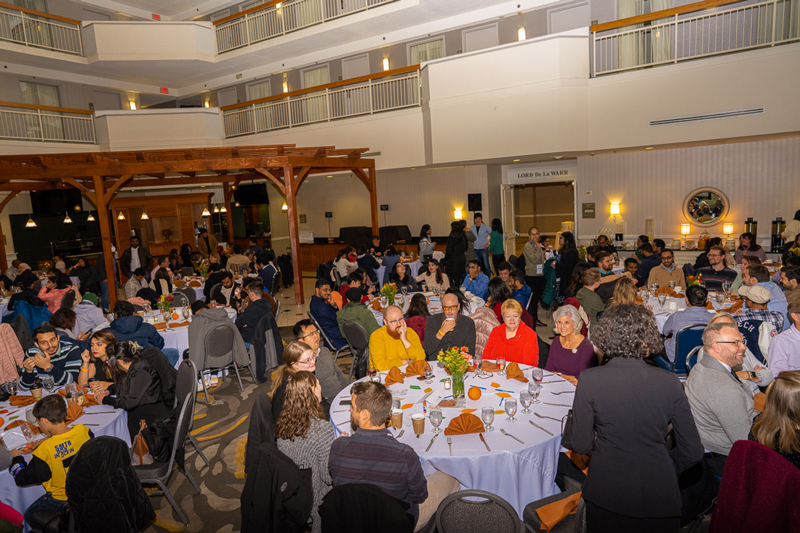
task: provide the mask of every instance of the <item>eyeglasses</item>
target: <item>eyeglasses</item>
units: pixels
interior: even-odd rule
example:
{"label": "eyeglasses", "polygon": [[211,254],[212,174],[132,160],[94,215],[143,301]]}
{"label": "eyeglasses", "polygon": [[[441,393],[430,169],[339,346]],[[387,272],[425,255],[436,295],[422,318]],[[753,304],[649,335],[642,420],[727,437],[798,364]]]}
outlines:
{"label": "eyeglasses", "polygon": [[308,358],[310,359],[303,360],[299,360],[295,363],[300,364],[307,365],[312,364],[310,363],[316,360],[313,358]]}
{"label": "eyeglasses", "polygon": [[445,311],[450,311],[457,310],[458,308],[457,304],[456,306],[444,306],[441,308]]}
{"label": "eyeglasses", "polygon": [[734,341],[717,341],[717,344],[732,344],[737,345],[746,346],[747,344],[746,340],[738,340]]}
{"label": "eyeglasses", "polygon": [[300,337],[300,339],[303,339],[307,337],[314,336],[318,336],[320,335],[320,331],[318,330],[314,330]]}
{"label": "eyeglasses", "polygon": [[388,321],[388,324],[394,325],[401,324],[399,323],[403,322],[403,318],[399,318],[394,320]]}

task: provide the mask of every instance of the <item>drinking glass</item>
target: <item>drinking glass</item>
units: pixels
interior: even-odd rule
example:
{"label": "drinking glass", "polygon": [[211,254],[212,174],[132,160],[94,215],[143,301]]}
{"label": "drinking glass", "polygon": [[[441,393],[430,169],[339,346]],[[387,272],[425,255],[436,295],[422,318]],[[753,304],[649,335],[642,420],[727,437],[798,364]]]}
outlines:
{"label": "drinking glass", "polygon": [[371,367],[368,371],[369,380],[375,382],[380,383],[380,375],[376,369]]}
{"label": "drinking glass", "polygon": [[83,405],[85,401],[85,394],[82,388],[78,388],[77,391],[72,394],[72,398],[75,403],[79,406]]}
{"label": "drinking glass", "polygon": [[730,299],[732,283],[726,281],[722,283],[722,289],[724,293],[726,299]]}
{"label": "drinking glass", "polygon": [[190,315],[190,311],[189,307],[184,307],[182,311],[183,318],[187,321]]}
{"label": "drinking glass", "polygon": [[44,389],[51,393],[55,386],[54,380],[54,377],[49,375],[48,375],[41,377],[42,386],[43,384]]}
{"label": "drinking glass", "polygon": [[650,292],[648,291],[642,291],[641,296],[643,303],[643,305],[646,305],[650,298]]}
{"label": "drinking glass", "polygon": [[485,431],[492,431],[494,428],[491,427],[491,425],[494,420],[495,415],[493,406],[484,406],[481,411],[481,418],[485,425]]}
{"label": "drinking glass", "polygon": [[543,378],[543,369],[538,367],[534,367],[531,372],[532,379],[537,383],[541,383],[541,382]]}
{"label": "drinking glass", "polygon": [[13,380],[9,382],[8,383],[8,391],[12,396],[15,395],[18,389],[18,384],[17,380]]}
{"label": "drinking glass", "polygon": [[440,426],[443,418],[442,411],[438,409],[431,409],[430,414],[430,419],[431,423],[434,427],[432,432],[435,434],[441,432]]}
{"label": "drinking glass", "polygon": [[718,292],[716,295],[716,302],[721,306],[725,301],[725,294],[722,292]]}
{"label": "drinking glass", "polygon": [[432,368],[430,364],[426,363],[423,370],[423,377],[424,375],[426,381],[424,381],[428,384],[432,383],[433,373]]}
{"label": "drinking glass", "polygon": [[34,434],[30,426],[26,423],[23,423],[19,426],[22,434],[28,443],[32,443],[34,440]]}
{"label": "drinking glass", "polygon": [[670,280],[668,283],[668,286],[670,290],[674,290],[675,286],[676,285],[674,280]]}
{"label": "drinking glass", "polygon": [[661,307],[664,307],[665,304],[667,299],[667,295],[662,293],[663,294],[659,294],[657,297],[658,302]]}
{"label": "drinking glass", "polygon": [[531,413],[530,407],[533,400],[532,396],[529,392],[523,391],[519,394],[520,403],[523,407],[523,413],[527,414]]}
{"label": "drinking glass", "polygon": [[542,386],[535,382],[533,382],[528,384],[528,391],[532,398],[532,404],[538,404],[541,402],[538,398],[542,389]]}
{"label": "drinking glass", "polygon": [[70,396],[77,391],[77,387],[76,383],[72,382],[73,383],[68,383],[65,387],[65,391],[67,396]]}
{"label": "drinking glass", "polygon": [[483,375],[483,371],[481,370],[482,362],[482,354],[476,354],[473,358],[473,360],[476,366],[476,376],[481,376]]}
{"label": "drinking glass", "polygon": [[516,420],[514,417],[517,411],[517,400],[512,398],[507,398],[505,401],[505,407],[506,413],[510,416],[506,419],[511,422],[515,422]]}
{"label": "drinking glass", "polygon": [[408,292],[408,288],[407,286],[403,286],[402,288],[401,286],[401,292],[405,298]]}
{"label": "drinking glass", "polygon": [[505,375],[506,360],[503,358],[498,358],[496,362],[497,365],[499,370],[499,374],[501,375]]}

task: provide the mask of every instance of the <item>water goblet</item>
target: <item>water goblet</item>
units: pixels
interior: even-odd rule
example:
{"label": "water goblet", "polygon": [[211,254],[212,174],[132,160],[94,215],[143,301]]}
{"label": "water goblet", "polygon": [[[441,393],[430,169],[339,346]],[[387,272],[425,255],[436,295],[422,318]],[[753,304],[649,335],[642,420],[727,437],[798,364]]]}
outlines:
{"label": "water goblet", "polygon": [[190,308],[188,307],[184,307],[182,310],[182,315],[185,320],[189,320],[188,319],[190,315]]}
{"label": "water goblet", "polygon": [[27,423],[24,423],[19,426],[22,434],[28,443],[32,443],[34,440],[34,434],[31,428]]}
{"label": "water goblet", "polygon": [[403,286],[401,289],[401,293],[402,293],[404,297],[406,296],[408,292],[408,288],[407,286]]}
{"label": "water goblet", "polygon": [[485,431],[493,431],[494,428],[491,427],[491,425],[494,420],[495,415],[493,406],[486,406],[481,409],[481,418],[485,425]]}
{"label": "water goblet", "polygon": [[428,384],[432,383],[433,373],[432,368],[430,364],[426,363],[423,369],[423,375],[426,381],[424,381]]}
{"label": "water goblet", "polygon": [[523,413],[527,414],[531,413],[530,407],[532,403],[533,399],[531,394],[526,391],[521,391],[519,397],[520,403],[523,407]]}
{"label": "water goblet", "polygon": [[499,372],[500,375],[505,375],[506,360],[503,358],[498,358],[496,362]]}
{"label": "water goblet", "polygon": [[83,405],[85,401],[85,394],[82,388],[78,388],[72,395],[72,399],[74,403],[75,403],[79,406]]}
{"label": "water goblet", "polygon": [[643,303],[643,305],[646,305],[650,298],[650,292],[645,290],[641,292],[641,296]]}
{"label": "water goblet", "polygon": [[538,404],[541,402],[538,398],[542,389],[542,386],[535,382],[533,382],[528,384],[528,391],[532,398],[532,404]]}
{"label": "water goblet", "polygon": [[18,388],[18,382],[17,380],[13,380],[9,382],[8,383],[8,389],[7,389],[11,396],[16,395]]}
{"label": "water goblet", "polygon": [[543,369],[538,367],[534,367],[531,371],[531,375],[533,380],[537,383],[541,383],[541,382],[543,378]]}
{"label": "water goblet", "polygon": [[665,304],[667,299],[667,295],[662,293],[657,296],[657,298],[659,305],[663,308]]}
{"label": "water goblet", "polygon": [[674,290],[676,284],[674,280],[670,280],[668,283],[668,286],[670,290]]}
{"label": "water goblet", "polygon": [[435,434],[441,432],[440,426],[442,422],[443,417],[441,409],[431,409],[430,414],[430,419],[431,423],[434,427],[432,432]]}
{"label": "water goblet", "polygon": [[55,386],[54,380],[54,377],[50,375],[46,375],[41,378],[41,381],[44,389],[51,393],[54,388]]}
{"label": "water goblet", "polygon": [[483,371],[481,370],[482,362],[482,354],[476,354],[473,358],[474,363],[476,367],[476,376],[481,376],[483,375]]}
{"label": "water goblet", "polygon": [[716,295],[716,300],[717,304],[721,306],[725,301],[725,296],[724,292],[717,292]]}
{"label": "water goblet", "polygon": [[73,383],[68,383],[65,387],[65,392],[67,396],[70,396],[77,391],[77,387],[76,383],[72,382]]}
{"label": "water goblet", "polygon": [[516,421],[515,415],[517,411],[517,400],[512,398],[507,398],[505,401],[505,408],[506,412],[509,416],[508,415],[507,421],[512,422]]}

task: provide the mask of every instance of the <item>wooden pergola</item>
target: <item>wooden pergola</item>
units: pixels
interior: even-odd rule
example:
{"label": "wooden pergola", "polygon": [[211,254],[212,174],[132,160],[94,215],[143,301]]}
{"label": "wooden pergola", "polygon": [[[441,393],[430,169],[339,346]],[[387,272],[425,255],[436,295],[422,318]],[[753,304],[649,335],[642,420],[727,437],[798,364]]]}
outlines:
{"label": "wooden pergola", "polygon": [[[296,303],[304,302],[299,256],[299,237],[296,199],[299,188],[309,175],[345,171],[350,171],[364,183],[370,194],[370,208],[373,233],[378,233],[378,214],[375,167],[374,160],[360,158],[367,148],[339,149],[332,146],[306,147],[285,144],[278,145],[133,151],[47,154],[0,156],[0,190],[10,193],[0,202],[0,213],[15,196],[24,191],[76,188],[97,208],[106,272],[113,272],[111,229],[108,206],[115,193],[124,188],[144,187],[153,188],[181,185],[222,185],[227,214],[228,241],[233,242],[233,226],[230,206],[233,187],[245,180],[269,180],[283,192],[288,207],[289,235],[292,254]],[[5,271],[7,265],[2,230],[0,226],[0,263]],[[109,290],[112,307],[116,300],[116,290]]]}

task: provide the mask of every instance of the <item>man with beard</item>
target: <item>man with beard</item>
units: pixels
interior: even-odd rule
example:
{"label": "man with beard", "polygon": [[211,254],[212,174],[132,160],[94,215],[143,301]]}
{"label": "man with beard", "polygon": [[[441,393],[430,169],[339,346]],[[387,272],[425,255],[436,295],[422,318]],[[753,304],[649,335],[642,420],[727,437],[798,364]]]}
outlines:
{"label": "man with beard", "polygon": [[471,355],[475,355],[476,335],[475,322],[469,317],[461,314],[461,307],[456,294],[448,293],[441,298],[443,313],[430,316],[427,321],[425,335],[425,352],[430,360],[435,360],[438,353],[442,350],[446,350],[452,347],[459,347],[466,346],[468,351]]}
{"label": "man with beard", "polygon": [[34,329],[33,335],[35,342],[35,346],[27,351],[22,366],[22,371],[19,383],[20,389],[29,390],[33,387],[36,378],[48,375],[53,377],[55,386],[62,386],[72,382],[76,382],[82,363],[79,346],[70,342],[59,340],[55,328],[48,324],[42,324]]}
{"label": "man with beard", "polygon": [[402,310],[393,304],[387,308],[384,314],[384,326],[374,332],[370,337],[369,348],[372,365],[379,371],[386,371],[395,366],[402,366],[414,361],[425,360],[425,353],[418,335],[411,329],[407,327]]}
{"label": "man with beard", "polygon": [[458,480],[438,471],[425,478],[419,457],[411,447],[398,441],[386,428],[385,423],[392,409],[392,394],[384,385],[369,381],[353,384],[350,411],[353,436],[343,436],[332,442],[328,463],[334,487],[354,483],[364,483],[376,486],[390,496],[409,505],[407,512],[413,519],[416,531],[422,529],[432,517],[442,500],[448,495],[457,491],[459,487]]}

